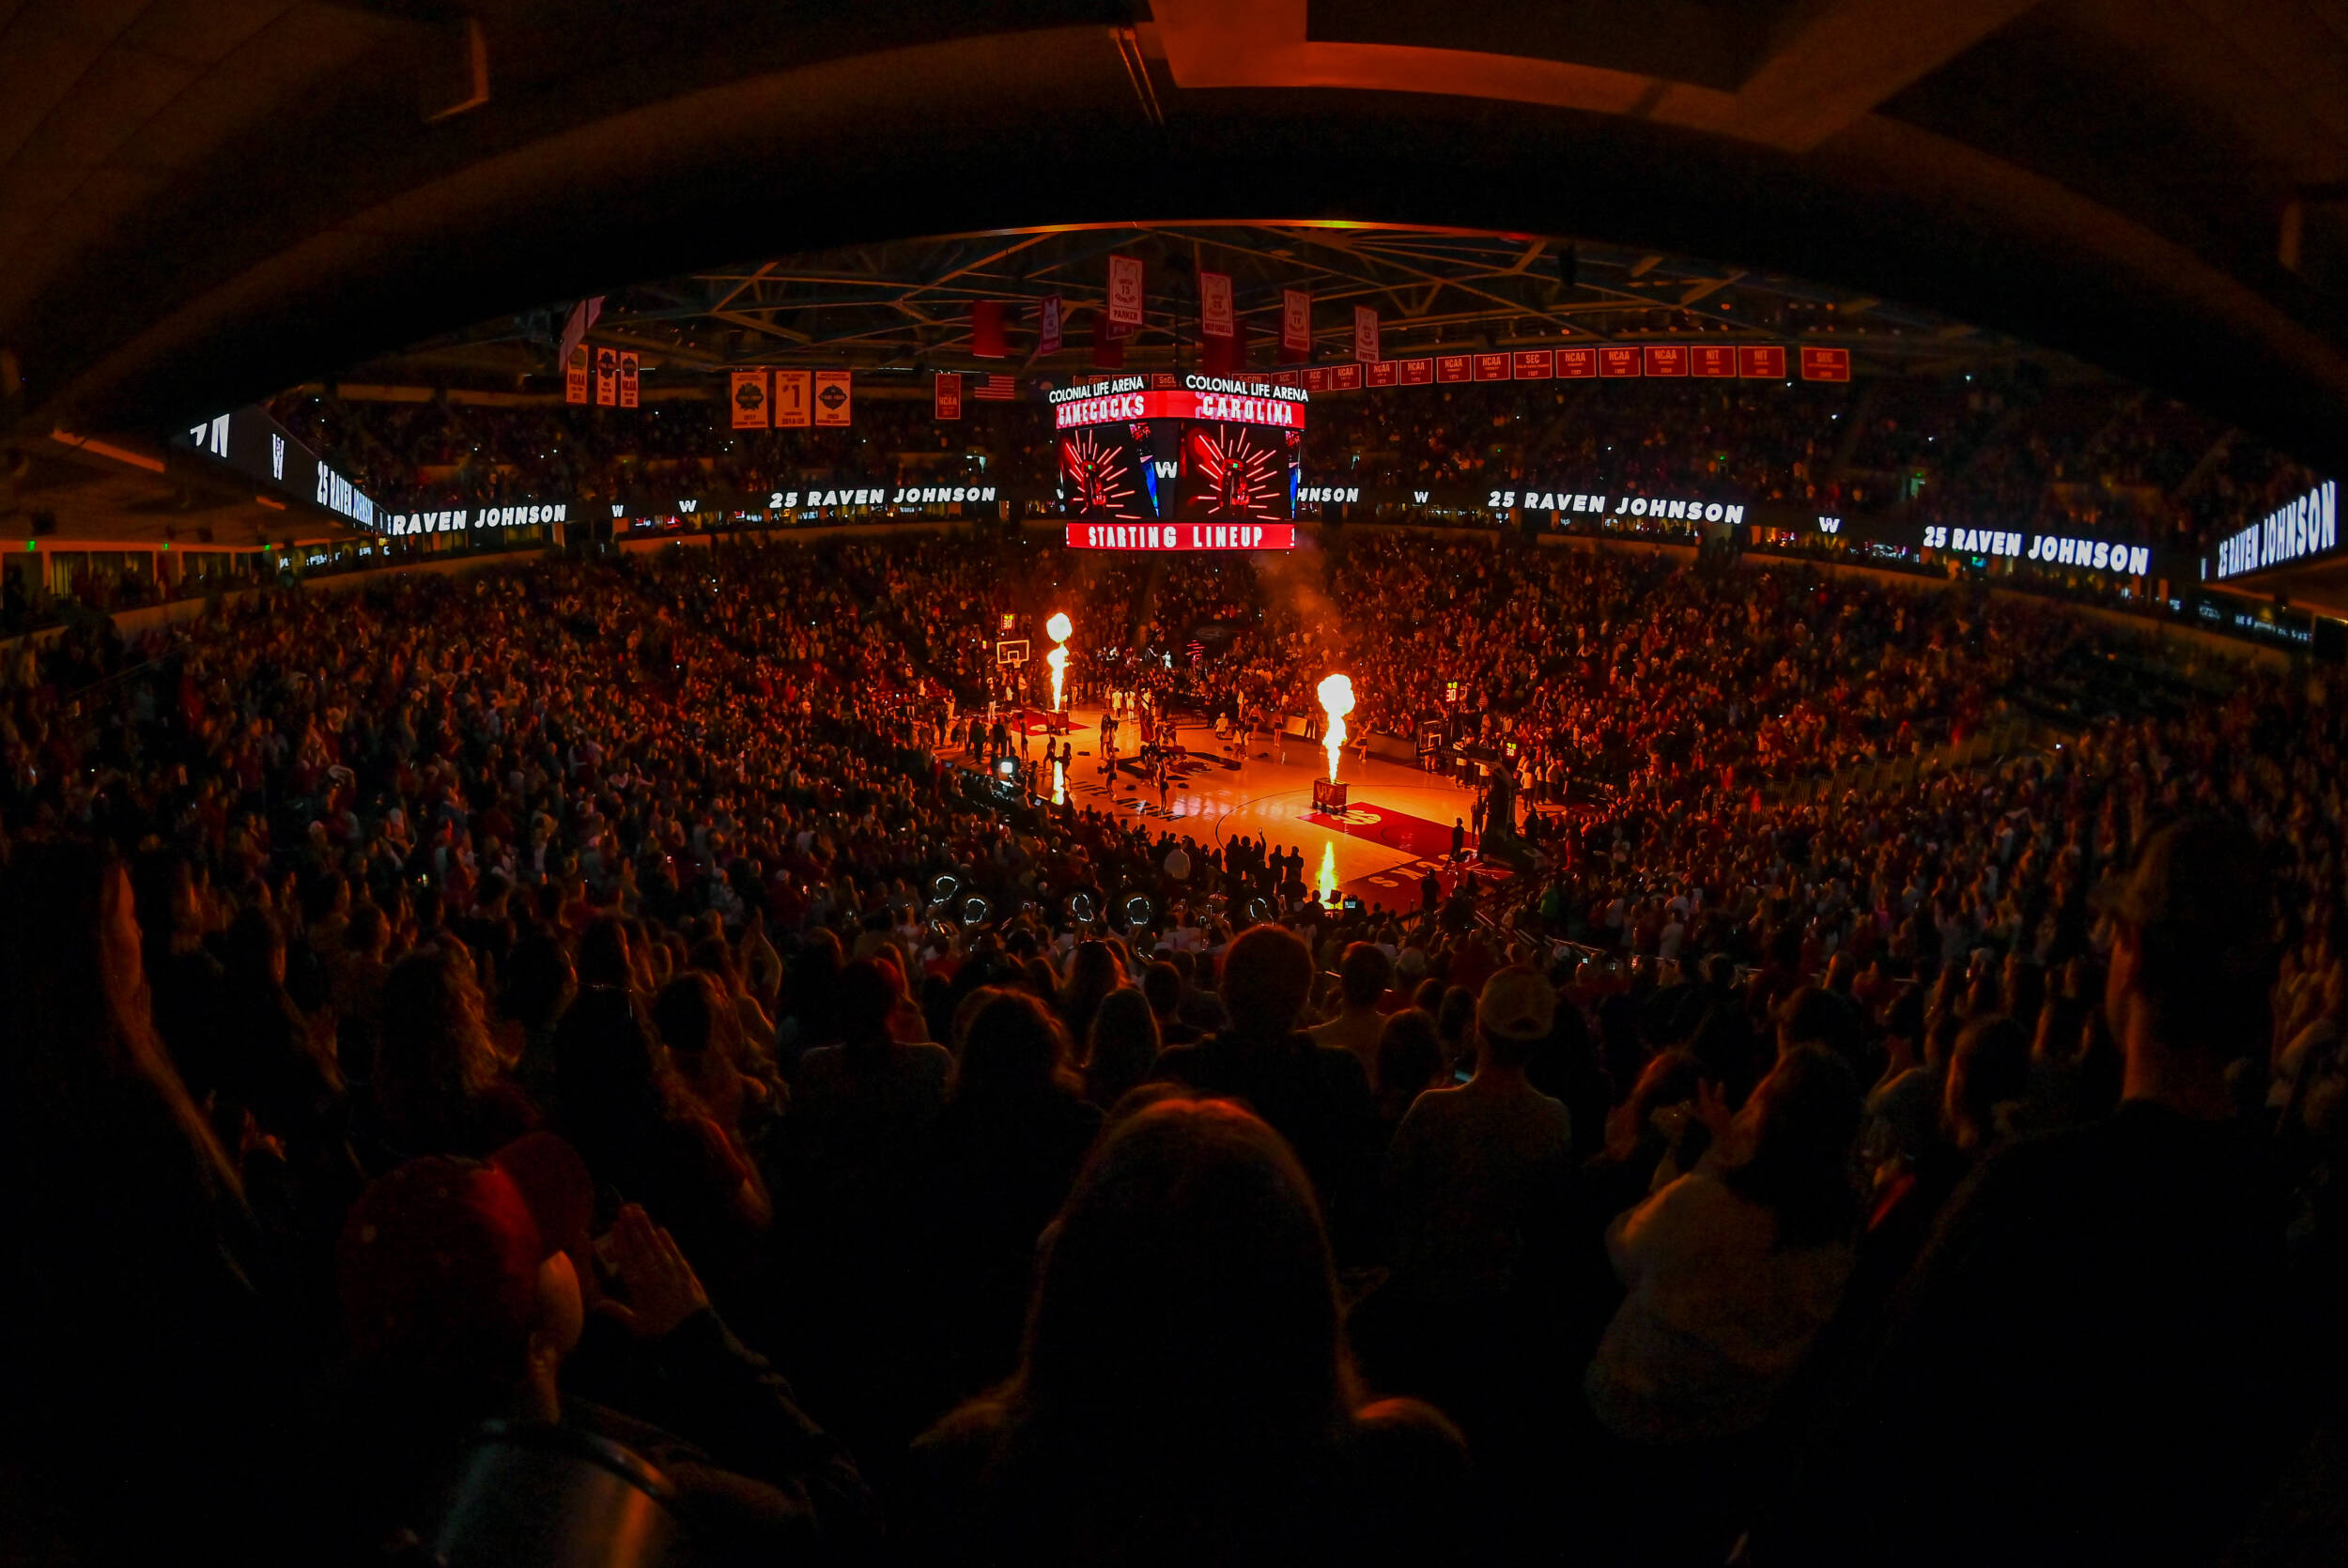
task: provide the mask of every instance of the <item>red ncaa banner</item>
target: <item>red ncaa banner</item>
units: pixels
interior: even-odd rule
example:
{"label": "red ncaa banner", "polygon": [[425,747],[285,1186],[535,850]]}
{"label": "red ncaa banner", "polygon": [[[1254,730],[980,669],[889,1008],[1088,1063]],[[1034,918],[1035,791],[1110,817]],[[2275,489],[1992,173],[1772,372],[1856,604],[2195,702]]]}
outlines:
{"label": "red ncaa banner", "polygon": [[1515,379],[1525,380],[1551,378],[1553,375],[1554,354],[1552,349],[1516,351],[1513,358],[1513,376]]}
{"label": "red ncaa banner", "polygon": [[1311,346],[1310,295],[1306,290],[1289,288],[1283,290],[1280,354],[1285,362],[1299,362],[1309,357]]}
{"label": "red ncaa banner", "polygon": [[1202,270],[1198,275],[1200,331],[1204,336],[1228,339],[1235,334],[1231,279],[1228,274]]}
{"label": "red ncaa banner", "polygon": [[581,343],[571,349],[565,368],[565,382],[564,400],[566,404],[584,406],[590,402],[590,348]]}
{"label": "red ncaa banner", "polygon": [[1847,382],[1850,378],[1849,350],[1844,348],[1805,346],[1800,349],[1800,373],[1803,379],[1832,382]]}
{"label": "red ncaa banner", "polygon": [[1038,357],[1056,355],[1061,351],[1064,313],[1062,296],[1052,295],[1042,298],[1038,310]]}
{"label": "red ncaa banner", "polygon": [[1600,376],[1606,377],[1637,377],[1642,374],[1643,358],[1641,350],[1634,346],[1600,346],[1599,351]]}
{"label": "red ncaa banner", "polygon": [[1473,359],[1467,355],[1436,356],[1437,380],[1444,383],[1466,382],[1473,379]]}
{"label": "red ncaa banner", "polygon": [[1591,378],[1599,376],[1598,350],[1594,347],[1564,347],[1554,350],[1555,376],[1561,378]]}
{"label": "red ncaa banner", "polygon": [[1478,381],[1509,379],[1511,355],[1504,352],[1474,355],[1475,379]]}
{"label": "red ncaa banner", "polygon": [[1403,384],[1413,385],[1429,384],[1434,378],[1434,361],[1427,357],[1392,361],[1400,367],[1400,378]]}
{"label": "red ncaa banner", "polygon": [[769,398],[766,389],[768,372],[762,370],[734,371],[730,376],[731,427],[737,429],[767,428],[770,424]]}
{"label": "red ncaa banner", "polygon": [[1650,377],[1685,377],[1689,372],[1688,351],[1684,346],[1675,345],[1645,346],[1644,352],[1644,375]]}
{"label": "red ncaa banner", "polygon": [[1110,323],[1138,328],[1142,324],[1144,310],[1144,281],[1142,261],[1136,257],[1111,255],[1108,260],[1106,317]]}
{"label": "red ncaa banner", "polygon": [[812,409],[811,373],[807,371],[778,370],[774,373],[772,393],[773,423],[776,428],[809,427]]}
{"label": "red ncaa banner", "polygon": [[1365,363],[1375,362],[1381,359],[1380,329],[1378,313],[1371,307],[1357,305],[1354,309],[1354,352],[1356,361]]}
{"label": "red ncaa banner", "polygon": [[962,377],[958,373],[940,372],[935,375],[934,388],[934,417],[938,421],[958,420],[963,417],[963,399]]}
{"label": "red ncaa banner", "polygon": [[1296,531],[1292,523],[1222,524],[1216,523],[1070,523],[1066,525],[1066,546],[1073,548],[1130,551],[1287,550],[1293,548]]}
{"label": "red ncaa banner", "polygon": [[618,357],[618,406],[625,408],[635,408],[639,407],[639,384],[640,358],[637,351],[622,350]]}
{"label": "red ncaa banner", "polygon": [[1330,391],[1357,390],[1361,385],[1362,366],[1357,363],[1348,363],[1330,367]]}
{"label": "red ncaa banner", "polygon": [[1737,357],[1734,349],[1726,346],[1692,346],[1690,350],[1691,374],[1697,378],[1733,378],[1738,376]]}
{"label": "red ncaa banner", "polygon": [[1782,346],[1739,346],[1738,349],[1738,373],[1741,377],[1784,379],[1786,375],[1785,348]]}
{"label": "red ncaa banner", "polygon": [[1398,384],[1398,361],[1379,361],[1367,365],[1367,384],[1373,387],[1389,387]]}

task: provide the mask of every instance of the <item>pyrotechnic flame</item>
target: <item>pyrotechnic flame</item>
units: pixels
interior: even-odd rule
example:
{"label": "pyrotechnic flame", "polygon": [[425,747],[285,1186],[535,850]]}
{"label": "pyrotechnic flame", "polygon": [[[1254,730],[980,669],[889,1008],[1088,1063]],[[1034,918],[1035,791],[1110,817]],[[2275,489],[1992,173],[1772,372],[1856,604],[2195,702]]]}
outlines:
{"label": "pyrotechnic flame", "polygon": [[1326,840],[1324,844],[1324,853],[1318,878],[1321,900],[1324,906],[1332,905],[1336,902],[1336,873],[1334,857],[1334,840]]}
{"label": "pyrotechnic flame", "polygon": [[1319,684],[1318,695],[1328,719],[1323,745],[1329,760],[1329,776],[1332,782],[1336,781],[1339,755],[1348,734],[1345,717],[1354,708],[1354,696],[1350,677],[1340,672],[1324,678]]}
{"label": "pyrotechnic flame", "polygon": [[1057,645],[1045,655],[1045,661],[1051,671],[1053,708],[1055,712],[1060,711],[1063,703],[1064,674],[1068,654],[1064,644],[1073,633],[1073,623],[1065,612],[1056,612],[1045,622],[1044,630]]}

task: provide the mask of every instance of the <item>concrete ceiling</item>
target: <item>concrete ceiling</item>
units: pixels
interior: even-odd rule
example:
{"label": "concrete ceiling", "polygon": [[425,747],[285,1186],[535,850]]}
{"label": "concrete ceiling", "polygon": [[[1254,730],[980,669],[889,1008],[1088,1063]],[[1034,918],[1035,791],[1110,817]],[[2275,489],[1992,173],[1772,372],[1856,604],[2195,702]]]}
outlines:
{"label": "concrete ceiling", "polygon": [[1056,224],[1336,220],[1576,237],[1816,280],[2042,343],[2199,403],[2337,472],[2348,438],[2348,0],[0,0],[0,420],[22,438],[57,427],[152,433],[492,315],[738,261],[922,235]]}

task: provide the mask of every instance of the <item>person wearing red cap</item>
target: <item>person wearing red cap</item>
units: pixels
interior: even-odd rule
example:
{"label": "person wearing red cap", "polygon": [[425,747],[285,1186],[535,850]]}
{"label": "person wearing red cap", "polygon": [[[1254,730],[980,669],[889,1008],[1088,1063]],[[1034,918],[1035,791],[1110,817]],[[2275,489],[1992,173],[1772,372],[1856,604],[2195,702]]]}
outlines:
{"label": "person wearing red cap", "polygon": [[[341,1401],[349,1444],[332,1471],[349,1486],[335,1530],[352,1544],[378,1542],[408,1528],[426,1538],[481,1423],[494,1420],[570,1426],[627,1448],[657,1468],[674,1487],[673,1512],[708,1549],[729,1560],[757,1553],[825,1560],[870,1530],[870,1498],[850,1457],[797,1407],[788,1385],[726,1329],[672,1237],[632,1205],[598,1242],[587,1238],[594,1192],[583,1163],[558,1137],[534,1133],[482,1162],[433,1156],[410,1161],[371,1184],[349,1211],[338,1252],[337,1275],[350,1352],[348,1397]],[[641,1420],[566,1392],[563,1369],[586,1332],[591,1315],[620,1329],[634,1353],[601,1359],[632,1369],[629,1386],[660,1391]],[[601,1297],[593,1275],[596,1256],[608,1258],[616,1296]]]}

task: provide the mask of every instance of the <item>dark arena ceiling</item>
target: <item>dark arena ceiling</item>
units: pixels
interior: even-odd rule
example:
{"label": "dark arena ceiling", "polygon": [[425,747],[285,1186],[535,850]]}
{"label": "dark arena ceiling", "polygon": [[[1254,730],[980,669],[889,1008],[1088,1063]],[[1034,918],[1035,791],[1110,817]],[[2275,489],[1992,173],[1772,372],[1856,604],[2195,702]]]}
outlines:
{"label": "dark arena ceiling", "polygon": [[611,322],[677,371],[822,357],[834,363],[953,367],[967,298],[1098,288],[1098,252],[1142,230],[1170,299],[1184,257],[1233,271],[1248,311],[1302,273],[1321,300],[1375,299],[1396,346],[1540,334],[1831,330],[1881,369],[2047,350],[2178,395],[2337,472],[2348,444],[2348,7],[2313,0],[1584,0],[1542,6],[1485,0],[1000,0],[957,4],[569,0],[0,0],[0,432],[154,432],[404,349],[410,368],[497,385],[552,369],[542,343],[547,301],[610,295]]}

